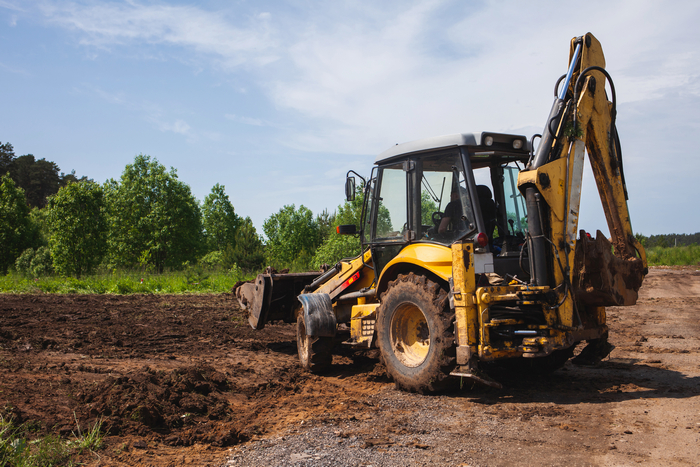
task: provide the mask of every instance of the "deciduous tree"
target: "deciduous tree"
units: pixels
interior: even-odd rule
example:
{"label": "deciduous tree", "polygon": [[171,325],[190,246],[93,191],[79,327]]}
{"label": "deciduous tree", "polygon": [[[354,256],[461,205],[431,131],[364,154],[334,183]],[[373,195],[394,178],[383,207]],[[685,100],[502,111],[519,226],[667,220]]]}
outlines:
{"label": "deciduous tree", "polygon": [[228,245],[235,246],[235,241],[236,231],[240,222],[239,218],[236,214],[234,208],[225,192],[225,187],[217,183],[212,189],[211,193],[206,197],[202,206],[202,213],[203,223],[207,244],[209,251],[224,251]]}
{"label": "deciduous tree", "polygon": [[19,255],[28,247],[28,239],[31,228],[29,213],[29,208],[26,203],[24,191],[16,185],[7,173],[0,178],[0,273],[5,274],[8,268],[12,266]]}
{"label": "deciduous tree", "polygon": [[263,244],[249,216],[242,219],[236,233],[235,242],[234,246],[228,246],[224,251],[223,261],[225,266],[230,268],[234,263],[245,272],[257,271],[263,267],[265,261]]}
{"label": "deciduous tree", "polygon": [[9,172],[11,164],[15,160],[15,156],[13,146],[8,142],[2,144],[0,142],[0,176],[4,175]]}
{"label": "deciduous tree", "polygon": [[106,241],[107,225],[106,221],[104,192],[102,186],[90,181],[84,181],[77,183],[71,183],[60,189],[57,194],[49,197],[48,206],[49,245],[55,269],[59,274],[80,276],[91,272],[101,261],[106,249]]}
{"label": "deciduous tree", "polygon": [[38,160],[31,154],[27,154],[15,158],[10,167],[10,173],[18,186],[24,189],[26,197],[26,202],[32,207],[37,207],[42,208],[46,205],[48,196],[56,194],[60,186],[59,168],[54,162],[48,161],[43,158]]}
{"label": "deciduous tree", "polygon": [[360,241],[358,237],[353,235],[341,235],[336,233],[337,226],[342,225],[356,225],[359,231],[360,227],[360,221],[364,197],[363,190],[364,186],[357,186],[355,198],[353,201],[345,201],[343,205],[338,206],[337,213],[331,216],[333,220],[331,226],[330,233],[316,251],[312,261],[312,267],[317,268],[324,264],[332,265],[341,259],[358,255],[360,252]]}
{"label": "deciduous tree", "polygon": [[110,260],[116,266],[134,267],[139,265],[152,267],[162,273],[166,267],[178,268],[186,261],[195,261],[202,249],[202,219],[199,206],[188,185],[179,180],[175,168],[168,170],[156,160],[144,155],[140,155],[135,158],[134,163],[126,166],[119,182],[112,180],[108,181],[105,186],[108,206],[108,219],[110,234],[108,240],[108,249]]}
{"label": "deciduous tree", "polygon": [[319,228],[313,217],[313,213],[302,204],[297,210],[294,205],[285,205],[279,212],[272,215],[263,223],[263,230],[267,238],[266,257],[270,264],[276,267],[292,267],[298,269],[306,268],[319,244]]}

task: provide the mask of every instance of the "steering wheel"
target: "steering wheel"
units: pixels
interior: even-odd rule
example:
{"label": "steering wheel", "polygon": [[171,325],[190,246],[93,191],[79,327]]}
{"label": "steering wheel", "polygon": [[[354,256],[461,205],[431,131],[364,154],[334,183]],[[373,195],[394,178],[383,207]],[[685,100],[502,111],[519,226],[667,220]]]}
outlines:
{"label": "steering wheel", "polygon": [[437,230],[438,227],[439,228],[441,221],[444,216],[444,212],[433,212],[431,216],[431,219],[434,224]]}

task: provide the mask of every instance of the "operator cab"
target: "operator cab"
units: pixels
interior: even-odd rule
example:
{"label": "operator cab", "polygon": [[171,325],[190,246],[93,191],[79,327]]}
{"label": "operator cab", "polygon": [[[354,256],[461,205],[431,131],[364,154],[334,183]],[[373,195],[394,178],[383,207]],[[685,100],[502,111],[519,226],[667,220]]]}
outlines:
{"label": "operator cab", "polygon": [[518,172],[523,168],[530,156],[530,144],[525,136],[483,132],[440,136],[397,145],[380,154],[377,159],[371,177],[362,229],[363,245],[372,247],[374,260],[379,271],[408,244],[419,242],[437,243],[447,246],[458,240],[472,240],[475,245],[475,267],[477,273],[495,273],[505,278],[505,273],[526,281],[529,275],[520,265],[527,268],[526,253],[522,251],[527,233],[526,211],[523,197],[517,189]]}

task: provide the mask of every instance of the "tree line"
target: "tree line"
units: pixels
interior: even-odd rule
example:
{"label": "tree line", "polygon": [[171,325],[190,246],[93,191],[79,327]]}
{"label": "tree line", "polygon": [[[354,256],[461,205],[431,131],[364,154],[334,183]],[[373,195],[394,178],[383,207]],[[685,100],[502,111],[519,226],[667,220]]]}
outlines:
{"label": "tree line", "polygon": [[665,234],[646,236],[639,234],[635,235],[645,248],[662,247],[678,247],[685,246],[700,245],[700,232],[692,234]]}
{"label": "tree line", "polygon": [[36,276],[52,273],[77,277],[99,271],[140,269],[160,273],[196,264],[212,268],[236,269],[245,272],[258,271],[267,265],[298,270],[315,269],[359,253],[359,240],[354,237],[334,235],[336,225],[358,223],[362,206],[362,191],[360,187],[355,201],[344,203],[332,214],[325,211],[316,216],[305,206],[286,205],[266,219],[263,225],[264,237],[258,234],[250,218],[237,215],[223,185],[216,184],[201,204],[192,194],[189,186],[180,180],[174,167],[168,170],[154,158],[139,154],[117,180],[111,179],[102,184],[86,177],[77,178],[74,171],[63,175],[55,163],[29,155],[16,157],[10,143],[0,145],[0,272],[4,274],[13,269],[24,274]]}
{"label": "tree line", "polygon": [[[363,187],[357,186],[355,201],[342,203],[333,214],[325,210],[316,216],[305,206],[286,205],[266,219],[262,227],[264,237],[257,232],[250,218],[237,215],[223,185],[216,184],[201,204],[192,194],[189,186],[180,180],[174,167],[168,170],[156,160],[146,155],[137,155],[132,163],[127,165],[119,179],[110,179],[101,185],[85,176],[78,178],[74,171],[65,175],[54,162],[35,158],[32,154],[16,157],[11,143],[0,143],[0,273],[4,274],[13,269],[23,274],[38,276],[53,273],[77,277],[97,271],[130,270],[138,269],[160,273],[193,265],[215,268],[235,269],[247,273],[258,271],[268,265],[278,269],[311,270],[360,253],[357,237],[334,234],[338,225],[359,223],[363,201]],[[696,245],[700,243],[700,233],[645,236],[637,233],[637,237],[646,248]],[[379,222],[389,225],[388,212],[380,206]]]}

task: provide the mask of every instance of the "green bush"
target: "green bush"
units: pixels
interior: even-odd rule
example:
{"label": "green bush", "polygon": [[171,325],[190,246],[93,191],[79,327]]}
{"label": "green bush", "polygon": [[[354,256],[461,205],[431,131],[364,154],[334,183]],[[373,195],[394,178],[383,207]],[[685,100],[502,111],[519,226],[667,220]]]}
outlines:
{"label": "green bush", "polygon": [[235,246],[230,244],[223,251],[222,266],[228,269],[235,265],[244,271],[249,272],[257,271],[263,268],[265,261],[263,244],[253,224],[251,219],[248,217],[241,221],[235,237]]}
{"label": "green bush", "polygon": [[222,266],[224,258],[224,254],[221,251],[217,250],[209,253],[202,257],[198,262],[204,267],[210,269],[216,269]]}
{"label": "green bush", "polygon": [[51,274],[53,271],[53,264],[51,255],[49,249],[46,247],[39,247],[36,251],[31,261],[30,270],[33,277],[39,277]]}
{"label": "green bush", "polygon": [[665,247],[658,246],[646,249],[648,264],[652,266],[661,265],[666,265],[670,266],[677,265],[696,265],[700,266],[700,246],[696,245],[689,245],[691,246]]}
{"label": "green bush", "polygon": [[200,264],[190,265],[186,263],[185,265],[186,267],[184,273],[187,284],[191,286],[196,289],[203,289],[208,288],[209,283],[208,282],[210,275],[206,273],[204,267]]}
{"label": "green bush", "polygon": [[17,259],[15,263],[15,268],[17,272],[26,276],[30,275],[31,267],[31,262],[35,254],[34,248],[28,248],[22,252],[22,253]]}
{"label": "green bush", "polygon": [[338,262],[340,259],[358,256],[360,252],[360,240],[354,236],[346,235],[332,234],[317,250],[312,260],[312,267],[317,270],[324,264],[331,266]]}
{"label": "green bush", "polygon": [[16,185],[8,174],[0,176],[0,273],[5,274],[25,249],[30,246],[29,242],[31,230],[31,221],[24,191]]}
{"label": "green bush", "polygon": [[46,247],[41,247],[35,250],[32,248],[25,249],[15,262],[15,269],[21,274],[28,277],[40,277],[48,275],[53,272],[53,264],[49,249]]}

